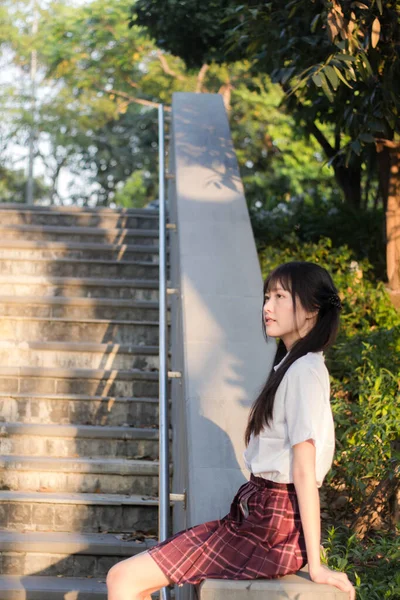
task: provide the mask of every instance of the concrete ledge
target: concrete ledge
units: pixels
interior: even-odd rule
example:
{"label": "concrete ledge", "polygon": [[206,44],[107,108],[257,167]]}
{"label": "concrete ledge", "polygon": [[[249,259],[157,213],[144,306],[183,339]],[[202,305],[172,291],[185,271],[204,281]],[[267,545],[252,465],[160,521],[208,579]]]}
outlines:
{"label": "concrete ledge", "polygon": [[302,570],[295,574],[272,580],[260,579],[245,581],[223,580],[212,579],[206,580],[199,586],[200,596],[200,600],[220,600],[229,598],[229,600],[243,600],[247,599],[256,600],[348,600],[348,594],[341,591],[335,587],[321,584],[317,584],[311,581],[307,571]]}

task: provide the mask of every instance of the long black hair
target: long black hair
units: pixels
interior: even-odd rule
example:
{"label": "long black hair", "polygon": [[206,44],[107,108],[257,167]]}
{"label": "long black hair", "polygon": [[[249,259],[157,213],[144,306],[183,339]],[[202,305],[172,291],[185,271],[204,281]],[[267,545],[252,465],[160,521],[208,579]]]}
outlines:
{"label": "long black hair", "polygon": [[[265,300],[265,294],[276,287],[279,282],[283,289],[290,292],[292,296],[294,315],[296,315],[296,297],[307,312],[318,311],[315,325],[304,337],[299,339],[293,344],[287,357],[276,371],[272,369],[265,384],[251,409],[245,434],[245,444],[249,443],[251,434],[258,435],[264,426],[268,426],[272,420],[275,395],[278,387],[289,367],[299,358],[310,352],[322,351],[330,347],[336,339],[339,327],[339,317],[341,305],[337,290],[330,275],[326,269],[314,263],[303,261],[292,261],[279,266],[271,272],[264,282],[263,295],[263,308]],[[274,366],[278,364],[287,353],[284,343],[280,339],[274,361]],[[268,339],[265,329],[264,310],[262,310],[262,326],[265,337]]]}

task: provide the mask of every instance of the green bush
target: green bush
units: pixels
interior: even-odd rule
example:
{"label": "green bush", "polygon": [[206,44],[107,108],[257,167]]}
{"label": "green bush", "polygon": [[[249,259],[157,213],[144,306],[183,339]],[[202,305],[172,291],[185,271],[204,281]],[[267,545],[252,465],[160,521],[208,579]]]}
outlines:
{"label": "green bush", "polygon": [[357,593],[357,600],[397,600],[400,596],[400,571],[398,567],[400,556],[398,536],[388,533],[376,535],[360,540],[347,528],[342,526],[337,528],[332,527],[328,530],[324,544],[325,563],[332,569],[346,572],[355,585]]}
{"label": "green bush", "polygon": [[[353,573],[362,600],[399,598],[399,576],[395,575],[393,554],[396,547],[395,500],[399,487],[398,425],[400,421],[400,315],[393,306],[382,282],[376,279],[373,268],[366,258],[357,262],[354,252],[346,245],[334,247],[330,238],[324,238],[315,243],[302,241],[293,233],[286,236],[284,248],[272,243],[258,252],[264,277],[279,264],[293,260],[307,260],[324,266],[331,274],[343,303],[340,331],[335,345],[326,352],[326,361],[331,377],[331,400],[336,429],[336,450],[333,466],[325,481],[323,491],[327,500],[322,522],[324,534],[331,548],[330,565]],[[379,564],[379,570],[368,570],[368,564]],[[379,549],[386,545],[385,553]]]}
{"label": "green bush", "polygon": [[269,207],[260,209],[250,208],[250,214],[253,230],[259,251],[266,247],[274,246],[284,249],[293,245],[293,231],[297,241],[305,243],[316,243],[322,238],[330,238],[334,247],[339,248],[347,244],[352,252],[354,258],[358,260],[368,259],[376,277],[382,279],[386,278],[385,214],[382,209],[371,209],[361,211],[333,198],[327,200],[316,198],[310,200],[304,197],[299,196]]}

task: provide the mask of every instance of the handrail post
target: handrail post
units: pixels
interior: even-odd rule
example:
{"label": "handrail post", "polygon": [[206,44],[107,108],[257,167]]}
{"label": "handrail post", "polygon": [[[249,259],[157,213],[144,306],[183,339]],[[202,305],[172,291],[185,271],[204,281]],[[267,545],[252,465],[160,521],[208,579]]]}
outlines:
{"label": "handrail post", "polygon": [[[167,288],[166,261],[166,209],[165,186],[165,160],[164,137],[164,106],[159,103],[158,110],[159,138],[159,542],[163,541],[168,538],[169,528],[170,498],[169,487],[169,468],[168,401],[167,388],[168,384],[167,317]],[[164,587],[161,591],[161,600],[169,600],[170,596],[168,587]]]}

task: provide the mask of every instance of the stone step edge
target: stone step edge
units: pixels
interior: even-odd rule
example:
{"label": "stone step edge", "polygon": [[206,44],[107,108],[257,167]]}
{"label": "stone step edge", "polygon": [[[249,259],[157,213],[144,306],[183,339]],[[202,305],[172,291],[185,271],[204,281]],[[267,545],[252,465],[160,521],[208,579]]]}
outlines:
{"label": "stone step edge", "polygon": [[22,502],[42,503],[63,504],[99,505],[130,506],[158,506],[159,503],[158,498],[151,496],[137,495],[101,494],[79,493],[26,492],[16,491],[8,491],[0,490],[0,503],[13,502],[13,503]]}
{"label": "stone step edge", "polygon": [[[57,400],[62,401],[66,400],[75,401],[93,401],[116,402],[143,402],[151,404],[159,404],[159,399],[150,397],[135,397],[113,396],[103,396],[79,394],[50,394],[42,393],[20,392],[11,393],[7,392],[0,392],[0,398],[14,398],[12,399],[21,398],[21,399],[26,398],[48,400]],[[171,403],[172,399],[169,399],[169,403]]]}
{"label": "stone step edge", "polygon": [[[159,440],[159,432],[158,428],[144,427],[115,426],[97,425],[86,425],[76,424],[76,425],[24,423],[14,422],[8,421],[0,425],[0,438],[12,436],[29,436],[59,438],[71,438],[107,439],[130,440]],[[169,433],[170,437],[172,433],[170,429]]]}
{"label": "stone step edge", "polygon": [[1,600],[63,600],[67,599],[92,600],[105,600],[107,597],[107,587],[105,582],[105,578],[98,577],[94,578],[76,578],[49,576],[22,576],[0,575],[0,594]]}
{"label": "stone step edge", "polygon": [[[123,476],[131,476],[135,475],[146,476],[158,476],[159,464],[158,460],[152,461],[142,459],[114,458],[107,458],[103,456],[91,457],[60,457],[16,455],[2,455],[0,458],[0,465],[1,469],[14,470],[19,472],[28,471],[76,474],[114,475]],[[0,501],[4,492],[0,489]],[[172,466],[170,463],[170,469],[172,472]]]}
{"label": "stone step edge", "polygon": [[132,539],[122,539],[125,534],[107,533],[95,533],[53,532],[41,532],[33,531],[19,532],[0,529],[0,552],[53,554],[61,554],[70,555],[75,554],[100,556],[105,555],[111,556],[132,554],[141,552],[155,545],[157,540],[150,538],[146,538],[142,541],[134,540],[135,532],[132,532]]}
{"label": "stone step edge", "polygon": [[99,278],[81,277],[82,278],[68,277],[62,277],[44,276],[38,277],[26,275],[0,275],[0,283],[9,284],[40,285],[39,284],[65,286],[96,286],[117,287],[122,288],[131,287],[139,289],[159,289],[159,281],[156,279],[142,280],[144,279]]}
{"label": "stone step edge", "polygon": [[159,233],[158,229],[140,229],[118,228],[105,228],[95,227],[73,226],[34,225],[4,224],[0,224],[0,230],[10,231],[25,232],[50,233],[54,233],[69,234],[73,235],[77,234],[98,235],[114,234],[119,236],[144,237],[159,238]]}
{"label": "stone step edge", "polygon": [[17,238],[5,238],[0,241],[0,249],[6,248],[13,249],[35,249],[64,250],[73,250],[116,251],[120,252],[121,250],[132,252],[154,254],[159,254],[159,247],[155,245],[146,245],[119,243],[108,244],[83,242],[63,241],[28,240]]}
{"label": "stone step edge", "polygon": [[30,212],[41,213],[45,212],[51,214],[57,213],[64,214],[72,213],[72,215],[85,213],[92,214],[113,214],[122,215],[127,214],[133,216],[140,216],[156,218],[158,219],[159,215],[159,211],[155,209],[144,209],[119,207],[115,208],[105,207],[80,207],[75,205],[65,206],[66,205],[61,206],[49,205],[50,206],[32,205],[28,206],[17,203],[9,203],[5,202],[0,204],[0,211],[14,211],[22,213],[28,213]]}
{"label": "stone step edge", "polygon": [[[107,589],[105,577],[85,578],[72,577],[40,576],[0,575],[0,600],[106,600],[107,596]],[[160,600],[160,595],[158,591],[150,595],[152,600]],[[172,588],[170,593],[172,600],[176,596]]]}
{"label": "stone step edge", "polygon": [[120,354],[158,356],[159,352],[158,346],[152,345],[148,345],[120,344],[111,342],[103,343],[83,342],[61,341],[43,341],[32,340],[20,342],[15,342],[12,340],[0,340],[0,350],[9,350],[13,349],[24,350],[58,351],[79,352],[110,354],[115,353]]}
{"label": "stone step edge", "polygon": [[0,367],[0,377],[5,377],[9,376],[16,377],[28,377],[63,378],[68,379],[72,378],[89,379],[100,379],[112,377],[113,379],[126,380],[137,379],[157,381],[159,376],[158,371],[147,371],[136,369],[89,369],[71,368],[31,367],[26,366],[22,367]]}
{"label": "stone step edge", "polygon": [[56,265],[65,264],[72,264],[78,266],[79,264],[100,265],[105,265],[109,266],[113,265],[124,266],[149,267],[159,269],[159,264],[154,262],[146,261],[117,260],[77,258],[66,258],[34,257],[30,257],[29,259],[26,257],[12,256],[14,257],[2,257],[3,262],[8,261],[14,264],[19,263],[48,263]]}
{"label": "stone step edge", "polygon": [[0,295],[0,304],[18,304],[41,305],[67,305],[71,306],[98,307],[108,306],[109,307],[119,307],[151,309],[159,309],[159,301],[143,300],[125,299],[82,297],[54,296],[36,296],[26,295],[22,296]]}
{"label": "stone step edge", "polygon": [[101,319],[83,318],[81,319],[73,317],[46,317],[34,316],[0,315],[0,318],[9,321],[19,321],[23,322],[30,321],[48,322],[49,321],[57,323],[75,323],[94,324],[117,325],[133,325],[156,326],[160,326],[158,321],[141,320]]}

